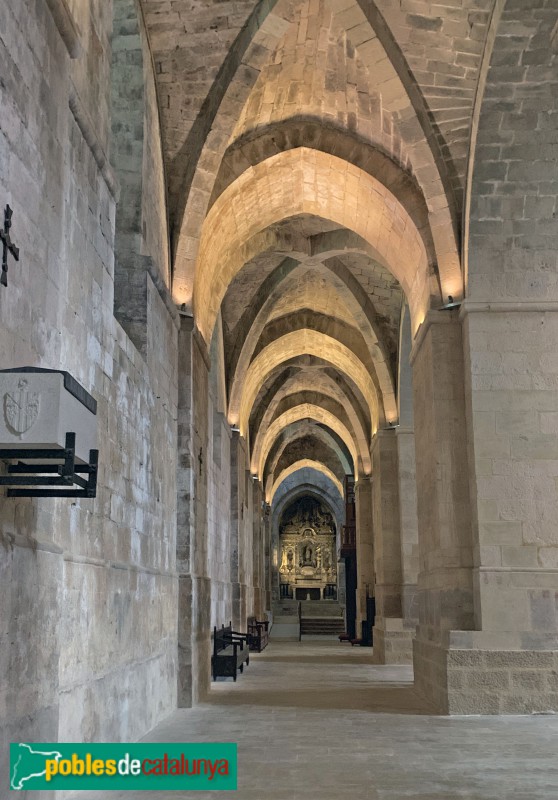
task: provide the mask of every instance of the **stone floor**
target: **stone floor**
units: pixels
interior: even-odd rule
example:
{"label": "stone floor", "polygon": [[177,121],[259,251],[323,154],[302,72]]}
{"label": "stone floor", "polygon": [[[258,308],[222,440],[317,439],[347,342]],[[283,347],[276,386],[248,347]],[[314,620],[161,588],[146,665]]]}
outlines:
{"label": "stone floor", "polygon": [[410,668],[372,666],[371,651],[331,642],[312,643],[272,642],[263,654],[251,656],[251,664],[235,685],[231,680],[216,683],[209,702],[192,710],[180,710],[149,734],[144,741],[237,741],[239,749],[239,788],[237,792],[78,792],[78,800],[145,800],[155,796],[183,800],[234,797],[238,800],[426,800],[558,800],[558,717],[433,717],[413,692]]}

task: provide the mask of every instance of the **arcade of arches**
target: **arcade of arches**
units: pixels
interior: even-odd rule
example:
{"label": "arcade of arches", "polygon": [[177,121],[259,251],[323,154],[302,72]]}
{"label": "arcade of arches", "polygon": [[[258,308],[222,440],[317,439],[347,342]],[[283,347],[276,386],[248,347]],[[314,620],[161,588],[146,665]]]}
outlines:
{"label": "arcade of arches", "polygon": [[0,286],[1,368],[29,366],[68,371],[97,401],[99,468],[96,499],[0,497],[0,722],[7,741],[136,740],[176,708],[196,705],[210,693],[211,634],[214,624],[245,628],[247,616],[272,615],[277,638],[298,600],[333,604],[357,637],[373,625],[373,663],[413,665],[416,692],[440,714],[496,714],[558,711],[558,76],[558,14],[554,0],[60,0],[0,1],[0,203],[13,209],[11,236],[20,249],[18,263],[9,254],[8,286]]}

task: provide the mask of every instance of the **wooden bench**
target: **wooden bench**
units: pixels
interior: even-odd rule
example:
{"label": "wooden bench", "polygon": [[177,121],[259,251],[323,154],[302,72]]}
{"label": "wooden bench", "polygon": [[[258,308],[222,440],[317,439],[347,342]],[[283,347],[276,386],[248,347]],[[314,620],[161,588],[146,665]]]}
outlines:
{"label": "wooden bench", "polygon": [[243,672],[244,664],[249,665],[249,649],[247,635],[233,632],[231,622],[226,628],[223,624],[220,629],[214,626],[212,666],[213,681],[220,677],[232,677],[236,683],[237,671]]}
{"label": "wooden bench", "polygon": [[260,652],[267,646],[269,638],[269,623],[267,620],[259,621],[254,617],[249,617],[247,621],[248,640],[250,650],[257,652]]}

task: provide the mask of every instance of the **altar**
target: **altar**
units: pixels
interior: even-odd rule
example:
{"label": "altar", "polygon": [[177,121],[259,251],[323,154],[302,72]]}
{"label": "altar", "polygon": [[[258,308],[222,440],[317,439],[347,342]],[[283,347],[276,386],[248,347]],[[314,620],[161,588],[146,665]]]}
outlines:
{"label": "altar", "polygon": [[311,600],[314,601],[323,599],[322,596],[322,587],[319,586],[315,587],[307,587],[295,586],[295,595],[294,599],[301,601],[307,601]]}
{"label": "altar", "polygon": [[281,596],[299,600],[320,600],[336,597],[337,574],[335,554],[336,540],[336,529],[332,515],[323,505],[313,498],[305,497],[297,501],[288,508],[281,521],[280,530],[280,568]]}

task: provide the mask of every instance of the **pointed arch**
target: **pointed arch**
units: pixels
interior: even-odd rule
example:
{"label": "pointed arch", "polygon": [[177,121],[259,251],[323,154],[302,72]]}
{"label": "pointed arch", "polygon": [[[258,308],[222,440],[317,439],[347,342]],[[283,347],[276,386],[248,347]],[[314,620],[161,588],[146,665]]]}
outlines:
{"label": "pointed arch", "polygon": [[[201,243],[201,230],[209,205],[219,165],[230,142],[230,120],[237,117],[239,108],[246,102],[263,66],[270,61],[272,53],[294,18],[294,12],[300,3],[289,0],[267,0],[258,5],[234,42],[216,78],[205,103],[178,155],[177,166],[184,165],[173,172],[176,201],[172,235],[175,246],[175,283],[173,289],[174,300],[191,308],[194,292],[195,268]],[[375,4],[361,0],[340,8],[336,0],[330,6],[339,26],[345,29],[345,19],[353,20],[346,35],[371,75],[381,74],[383,79],[379,88],[387,113],[394,112],[402,123],[402,140],[409,143],[415,165],[414,170],[428,207],[430,223],[440,269],[444,273],[442,293],[461,298],[462,288],[461,267],[457,248],[454,204],[445,189],[444,166],[435,130],[422,97],[411,78],[411,72]]]}
{"label": "pointed arch", "polygon": [[360,235],[374,251],[377,260],[397,278],[405,291],[411,310],[415,331],[429,307],[431,295],[439,296],[437,282],[431,280],[423,241],[415,225],[403,207],[385,187],[369,175],[338,158],[303,147],[276,155],[243,174],[222,194],[207,216],[203,228],[194,286],[194,313],[202,336],[207,339],[211,334],[217,313],[228,286],[240,267],[227,257],[258,232],[287,217],[305,213],[327,219]]}
{"label": "pointed arch", "polygon": [[[294,422],[305,419],[311,419],[328,427],[338,435],[350,452],[356,472],[359,459],[359,454],[352,434],[342,422],[333,414],[322,407],[307,403],[294,407],[285,412],[276,419],[265,432],[261,432],[254,445],[251,463],[252,472],[262,479],[265,462],[268,454],[275,440],[282,430]],[[364,454],[360,452],[361,459]]]}
{"label": "pointed arch", "polygon": [[238,418],[229,417],[230,424],[239,424],[242,435],[247,433],[250,413],[259,390],[269,373],[278,365],[291,358],[307,354],[321,358],[338,369],[352,379],[368,402],[373,429],[378,427],[380,417],[378,400],[373,382],[365,367],[356,357],[353,352],[332,338],[312,330],[306,329],[284,335],[265,348],[250,365],[242,392]]}
{"label": "pointed arch", "polygon": [[[359,450],[368,449],[368,438],[362,423],[352,404],[351,400],[334,380],[322,372],[315,374],[309,374],[302,372],[290,377],[273,398],[261,419],[260,424],[254,430],[254,442],[260,432],[268,429],[273,420],[282,409],[284,401],[291,405],[297,405],[301,402],[317,402],[317,396],[327,397],[342,405],[357,442],[361,443]],[[363,468],[368,469],[370,465],[369,458],[363,462]]]}
{"label": "pointed arch", "polygon": [[[365,291],[349,270],[339,259],[327,258],[328,250],[320,249],[320,257],[325,260],[315,263],[314,258],[307,264],[287,259],[263,282],[255,297],[239,322],[236,343],[231,359],[231,376],[229,410],[232,419],[238,414],[242,388],[249,365],[268,318],[274,306],[301,273],[311,269],[319,272],[335,287],[351,312],[365,342],[370,342],[369,349],[381,399],[385,416],[391,423],[397,420],[394,383],[383,346],[374,308]],[[343,234],[353,243],[353,238],[349,231],[340,231],[335,243],[340,249],[345,238]],[[357,236],[363,248],[365,242]]]}
{"label": "pointed arch", "polygon": [[[329,428],[324,427],[312,422],[307,422],[302,420],[289,426],[280,433],[271,447],[265,464],[263,478],[265,491],[268,493],[276,475],[277,467],[288,448],[300,439],[307,438],[322,444],[330,450],[332,458],[337,459],[340,468],[346,475],[353,474],[354,469],[349,452],[345,453],[346,448]],[[313,460],[320,460],[325,466],[329,465],[321,458],[313,458]],[[333,468],[330,462],[329,467]]]}
{"label": "pointed arch", "polygon": [[323,475],[332,485],[337,491],[342,498],[343,496],[343,487],[337,477],[326,467],[320,463],[309,459],[303,459],[294,463],[289,467],[282,471],[272,486],[269,496],[265,497],[268,503],[272,504],[277,493],[283,483],[292,475],[306,469],[311,469]]}

